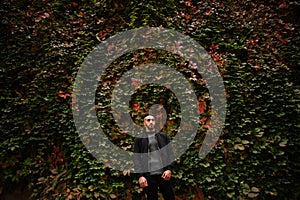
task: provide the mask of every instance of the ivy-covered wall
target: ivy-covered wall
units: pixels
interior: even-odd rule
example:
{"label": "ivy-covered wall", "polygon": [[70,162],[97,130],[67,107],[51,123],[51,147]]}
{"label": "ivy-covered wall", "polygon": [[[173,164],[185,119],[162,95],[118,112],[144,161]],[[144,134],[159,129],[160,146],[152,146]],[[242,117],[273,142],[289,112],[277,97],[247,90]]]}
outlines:
{"label": "ivy-covered wall", "polygon": [[[224,128],[218,142],[205,159],[199,159],[198,154],[204,135],[209,127],[210,102],[205,84],[199,75],[193,85],[199,99],[199,131],[193,143],[183,156],[178,159],[173,178],[176,196],[180,199],[295,199],[299,198],[299,103],[299,23],[296,15],[300,4],[296,1],[275,0],[263,1],[217,1],[193,1],[189,0],[175,1],[144,1],[96,0],[90,1],[54,0],[28,1],[2,0],[0,10],[1,15],[0,44],[1,51],[0,78],[1,85],[0,160],[0,193],[3,197],[18,188],[26,190],[33,199],[141,199],[143,195],[133,174],[111,170],[107,165],[99,163],[85,148],[76,131],[72,116],[71,99],[74,81],[78,70],[84,59],[92,49],[106,39],[120,32],[140,27],[164,27],[186,34],[202,45],[211,56],[218,67],[225,85],[227,101],[227,114]],[[150,49],[145,49],[127,54],[112,64],[114,68],[129,69],[132,65],[151,62],[171,65],[187,78],[194,74],[185,68],[186,64],[181,58],[167,53]],[[180,112],[176,98],[163,87],[150,86],[137,91],[130,105],[138,123],[140,113],[147,109],[147,103],[152,104],[159,102],[170,112]],[[112,87],[97,93],[104,94],[98,99],[104,106],[96,106],[100,122],[107,125],[106,134],[113,141],[120,146],[132,148],[132,139],[121,134],[109,112],[109,98]],[[173,118],[168,120],[164,130],[172,136],[176,133],[178,119]],[[106,84],[113,85],[121,74],[116,70],[106,76]],[[154,93],[155,98],[148,95]]]}

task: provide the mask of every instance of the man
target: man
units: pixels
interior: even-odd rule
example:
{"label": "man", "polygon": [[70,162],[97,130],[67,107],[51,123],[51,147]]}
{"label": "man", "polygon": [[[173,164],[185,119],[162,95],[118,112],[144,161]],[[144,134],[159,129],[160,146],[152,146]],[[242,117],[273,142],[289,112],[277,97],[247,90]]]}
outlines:
{"label": "man", "polygon": [[158,188],[159,188],[165,200],[174,200],[175,198],[172,186],[170,181],[172,173],[173,167],[174,156],[172,150],[171,144],[169,139],[165,133],[155,131],[155,120],[154,116],[150,115],[146,115],[144,119],[144,125],[146,129],[146,132],[136,137],[134,147],[134,157],[135,169],[138,174],[139,178],[138,182],[139,182],[140,187],[144,188],[148,200],[158,200]]}

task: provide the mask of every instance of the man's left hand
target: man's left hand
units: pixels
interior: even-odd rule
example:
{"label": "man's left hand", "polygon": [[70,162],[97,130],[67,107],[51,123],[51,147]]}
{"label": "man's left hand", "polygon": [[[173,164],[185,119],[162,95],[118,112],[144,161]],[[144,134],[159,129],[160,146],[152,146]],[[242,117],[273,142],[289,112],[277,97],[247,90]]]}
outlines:
{"label": "man's left hand", "polygon": [[172,172],[170,171],[172,170],[167,170],[163,172],[162,177],[164,180],[170,180]]}

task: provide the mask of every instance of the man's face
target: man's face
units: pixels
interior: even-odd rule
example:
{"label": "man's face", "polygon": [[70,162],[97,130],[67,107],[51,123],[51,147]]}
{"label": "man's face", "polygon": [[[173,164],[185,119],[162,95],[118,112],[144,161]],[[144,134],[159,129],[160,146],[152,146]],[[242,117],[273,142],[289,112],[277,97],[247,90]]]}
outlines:
{"label": "man's face", "polygon": [[146,128],[146,131],[154,131],[155,127],[155,118],[152,116],[150,115],[144,118],[144,124]]}

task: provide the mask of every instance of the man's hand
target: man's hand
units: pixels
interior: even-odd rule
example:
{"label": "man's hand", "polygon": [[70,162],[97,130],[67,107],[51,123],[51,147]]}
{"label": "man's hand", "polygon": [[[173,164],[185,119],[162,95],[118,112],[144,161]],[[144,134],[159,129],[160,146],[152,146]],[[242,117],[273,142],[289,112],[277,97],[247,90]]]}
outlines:
{"label": "man's hand", "polygon": [[164,180],[170,180],[172,172],[170,171],[172,170],[167,170],[163,172],[162,177]]}
{"label": "man's hand", "polygon": [[145,177],[141,176],[139,179],[139,184],[141,188],[147,187],[148,186],[147,179]]}

